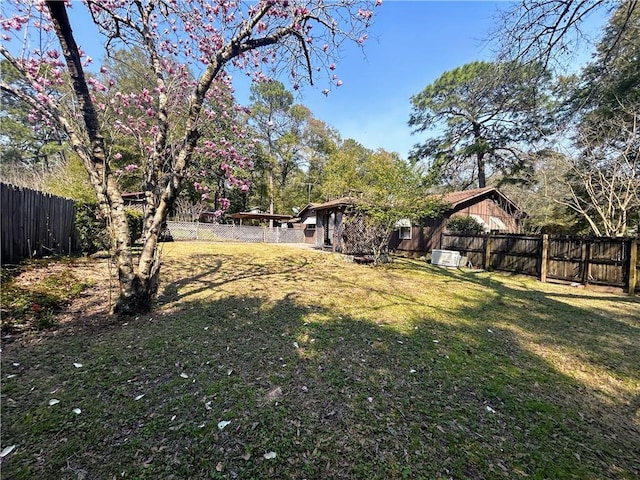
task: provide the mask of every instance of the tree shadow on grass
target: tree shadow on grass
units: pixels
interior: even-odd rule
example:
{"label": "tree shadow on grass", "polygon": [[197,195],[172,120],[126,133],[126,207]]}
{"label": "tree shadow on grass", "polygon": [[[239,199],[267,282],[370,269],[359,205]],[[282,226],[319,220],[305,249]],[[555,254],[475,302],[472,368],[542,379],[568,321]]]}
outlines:
{"label": "tree shadow on grass", "polygon": [[[110,478],[115,475],[134,478],[321,478],[326,479],[475,478],[633,478],[640,474],[640,454],[629,447],[640,440],[637,419],[621,418],[612,423],[600,416],[603,410],[622,416],[621,407],[590,394],[581,382],[564,374],[524,346],[513,330],[505,329],[488,330],[490,315],[499,314],[496,298],[506,304],[518,294],[497,282],[495,296],[452,310],[450,323],[422,317],[410,332],[352,317],[300,300],[294,291],[279,299],[234,294],[214,301],[185,298],[171,310],[92,337],[56,339],[2,356],[3,368],[15,368],[17,376],[3,380],[3,416],[2,445],[20,445],[2,466],[9,478]],[[547,339],[563,330],[553,328],[553,308],[544,307],[529,321],[521,311],[512,315],[513,321],[530,328],[544,322]],[[234,281],[215,277],[204,282],[211,288]],[[565,304],[567,315],[579,318],[587,312]],[[236,274],[250,279],[264,274],[249,268]],[[61,404],[47,406],[53,394]],[[70,412],[72,407],[82,408],[79,416]],[[555,302],[536,295],[534,301]],[[211,269],[221,274],[222,268],[216,263]],[[275,451],[273,460],[263,455]]]}
{"label": "tree shadow on grass", "polygon": [[[298,271],[302,271],[308,264],[308,260],[304,256],[292,258],[285,262],[277,263],[257,263],[248,261],[238,269],[237,257],[231,255],[217,254],[213,256],[209,254],[192,254],[180,260],[172,259],[171,272],[177,272],[162,289],[157,301],[161,304],[165,304],[178,301],[187,296],[196,296],[204,292],[213,291],[224,285],[244,280],[291,274]],[[181,272],[193,271],[193,264],[199,265],[196,275],[182,275]],[[233,270],[223,267],[227,265],[233,265]]]}

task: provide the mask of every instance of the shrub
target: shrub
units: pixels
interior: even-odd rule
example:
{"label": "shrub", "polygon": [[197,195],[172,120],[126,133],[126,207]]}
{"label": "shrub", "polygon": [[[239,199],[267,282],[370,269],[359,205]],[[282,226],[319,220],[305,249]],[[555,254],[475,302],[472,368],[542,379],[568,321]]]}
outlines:
{"label": "shrub", "polygon": [[[76,228],[78,233],[81,249],[83,253],[88,254],[94,253],[98,251],[110,249],[110,240],[107,228],[106,221],[100,217],[97,204],[93,203],[80,202],[76,202]],[[125,209],[130,235],[131,244],[142,236],[143,222],[143,213],[137,210]]]}
{"label": "shrub", "polygon": [[483,233],[484,231],[483,225],[482,225],[474,218],[470,216],[455,216],[450,219],[447,224],[447,229],[451,231],[467,233]]}
{"label": "shrub", "polygon": [[141,238],[143,229],[143,222],[144,216],[142,212],[138,210],[126,209],[125,212],[127,216],[127,220],[130,234],[130,239],[132,244]]}
{"label": "shrub", "polygon": [[97,204],[77,201],[75,205],[76,209],[76,227],[78,234],[80,246],[83,253],[88,254],[94,253],[101,250],[109,250],[110,246],[109,235],[107,234],[106,221],[99,218]]}

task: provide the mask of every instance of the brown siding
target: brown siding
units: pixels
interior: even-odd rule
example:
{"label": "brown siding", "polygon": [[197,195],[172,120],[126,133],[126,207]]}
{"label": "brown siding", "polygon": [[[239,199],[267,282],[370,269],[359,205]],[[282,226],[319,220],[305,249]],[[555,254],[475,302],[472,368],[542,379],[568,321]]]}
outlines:
{"label": "brown siding", "polygon": [[502,233],[520,233],[519,221],[503,209],[495,202],[490,198],[486,198],[481,201],[476,203],[465,205],[460,205],[450,216],[460,216],[479,215],[488,225],[491,216],[498,218],[507,226],[507,231]]}

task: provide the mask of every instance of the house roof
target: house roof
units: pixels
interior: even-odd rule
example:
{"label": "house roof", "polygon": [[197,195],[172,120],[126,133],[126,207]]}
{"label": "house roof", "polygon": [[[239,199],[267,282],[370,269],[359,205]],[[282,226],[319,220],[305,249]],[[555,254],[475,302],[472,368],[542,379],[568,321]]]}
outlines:
{"label": "house roof", "polygon": [[[442,200],[451,205],[451,209],[454,210],[461,205],[468,202],[494,196],[499,197],[502,201],[506,203],[511,210],[519,215],[526,216],[526,213],[521,210],[518,206],[505,195],[495,187],[485,187],[481,188],[446,193],[441,196]],[[304,213],[322,210],[344,207],[353,205],[357,202],[356,198],[346,196],[323,203],[310,203],[298,212],[298,217],[302,217]]]}
{"label": "house roof", "polygon": [[349,206],[354,205],[357,201],[352,197],[340,197],[342,198],[335,199],[324,203],[318,204],[310,204],[313,210],[323,210],[333,208]]}
{"label": "house roof", "polygon": [[519,207],[495,187],[484,187],[475,189],[445,193],[442,198],[447,203],[451,204],[453,209],[464,203],[484,197],[488,197],[492,195],[497,195],[503,200],[516,212],[524,213]]}

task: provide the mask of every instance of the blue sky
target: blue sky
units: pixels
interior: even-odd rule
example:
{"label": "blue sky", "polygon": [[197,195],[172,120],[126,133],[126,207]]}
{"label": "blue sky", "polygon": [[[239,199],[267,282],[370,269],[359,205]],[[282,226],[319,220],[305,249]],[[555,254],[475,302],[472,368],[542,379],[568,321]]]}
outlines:
{"label": "blue sky", "polygon": [[[409,1],[385,0],[382,6],[376,9],[376,16],[363,50],[350,44],[342,51],[336,72],[344,84],[326,96],[321,93],[328,84],[324,78],[318,78],[315,87],[304,86],[296,101],[309,107],[315,116],[337,129],[343,138],[352,138],[372,149],[381,148],[397,152],[406,158],[413,145],[425,138],[412,134],[407,124],[410,112],[410,97],[416,94],[446,71],[475,60],[491,60],[492,48],[487,38],[495,23],[497,10],[507,8],[510,2],[478,0],[435,0]],[[249,103],[249,85],[241,73],[234,73],[237,102],[245,105]],[[89,31],[75,28],[78,40],[97,60],[101,56],[98,51],[92,52],[84,37]],[[79,1],[71,11],[72,21],[74,16],[82,21],[90,21]],[[604,20],[601,16],[591,20],[585,28],[598,32]],[[586,47],[577,53],[578,63],[588,60],[590,49]]]}
{"label": "blue sky", "polygon": [[485,39],[498,6],[497,2],[441,1],[386,1],[376,12],[376,18],[364,50],[349,48],[339,63],[337,71],[344,84],[326,97],[317,90],[306,88],[302,102],[310,108],[315,116],[336,127],[344,138],[354,138],[368,148],[383,148],[400,153],[404,158],[420,137],[412,136],[407,123],[410,111],[410,98],[446,71],[471,61],[491,58],[491,50]]}

